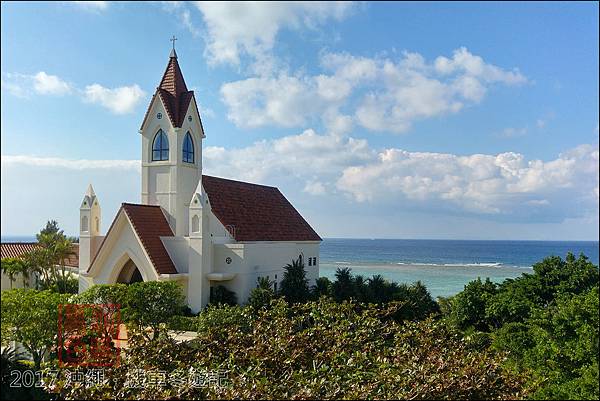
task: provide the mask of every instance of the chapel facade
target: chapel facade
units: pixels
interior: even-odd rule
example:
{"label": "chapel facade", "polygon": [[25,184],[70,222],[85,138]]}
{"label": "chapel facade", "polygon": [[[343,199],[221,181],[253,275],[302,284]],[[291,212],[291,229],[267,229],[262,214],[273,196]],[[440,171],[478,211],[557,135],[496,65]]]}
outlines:
{"label": "chapel facade", "polygon": [[130,283],[138,281],[176,281],[182,286],[189,306],[196,313],[209,302],[211,292],[220,284],[235,293],[239,303],[245,303],[260,277],[268,277],[276,290],[283,277],[283,267],[294,259],[302,258],[310,285],[319,277],[319,259],[320,237],[277,188],[210,176],[202,175],[202,144],[205,134],[194,92],[187,87],[173,48],[165,71],[146,112],[139,131],[141,138],[141,204],[123,203],[105,234],[101,232],[101,206],[91,184],[88,188],[80,206],[79,293],[96,284]]}

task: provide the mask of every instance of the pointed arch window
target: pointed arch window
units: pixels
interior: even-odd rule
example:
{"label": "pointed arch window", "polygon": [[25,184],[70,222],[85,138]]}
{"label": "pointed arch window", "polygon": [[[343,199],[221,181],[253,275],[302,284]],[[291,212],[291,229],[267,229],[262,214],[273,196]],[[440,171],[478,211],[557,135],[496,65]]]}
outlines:
{"label": "pointed arch window", "polygon": [[183,144],[183,161],[189,163],[194,163],[194,149],[193,140],[191,135],[189,131],[188,131],[185,136]]}
{"label": "pointed arch window", "polygon": [[169,159],[169,145],[167,136],[162,129],[160,129],[155,136],[153,143],[152,152],[152,161],[164,161]]}

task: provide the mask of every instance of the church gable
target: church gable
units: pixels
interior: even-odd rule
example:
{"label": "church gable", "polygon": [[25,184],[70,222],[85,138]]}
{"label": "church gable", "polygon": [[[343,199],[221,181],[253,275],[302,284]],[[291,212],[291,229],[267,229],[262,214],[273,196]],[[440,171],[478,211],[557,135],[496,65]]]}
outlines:
{"label": "church gable", "polygon": [[184,121],[191,102],[194,96],[194,92],[188,90],[177,60],[177,54],[173,51],[160,83],[157,88],[143,121],[140,129],[143,130],[151,108],[157,98],[161,99],[171,123],[175,128],[180,128]]}
{"label": "church gable", "polygon": [[172,237],[173,233],[170,228],[162,211],[159,206],[140,205],[123,203],[108,231],[100,248],[89,268],[88,273],[93,276],[101,275],[114,276],[114,272],[110,273],[104,270],[109,269],[109,271],[121,268],[115,265],[125,252],[134,262],[140,268],[147,264],[153,270],[152,275],[173,274],[178,273],[173,264],[162,242],[161,237]]}

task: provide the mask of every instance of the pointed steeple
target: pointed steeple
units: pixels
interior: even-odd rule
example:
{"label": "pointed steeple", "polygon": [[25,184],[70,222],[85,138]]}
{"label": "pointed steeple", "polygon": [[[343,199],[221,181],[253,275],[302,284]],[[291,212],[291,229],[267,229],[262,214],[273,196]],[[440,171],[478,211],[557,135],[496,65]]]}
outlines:
{"label": "pointed steeple", "polygon": [[91,183],[90,183],[86,191],[86,193],[85,195],[91,198],[96,196],[93,188]]}
{"label": "pointed steeple", "polygon": [[148,114],[155,98],[160,98],[165,106],[169,119],[175,128],[181,127],[183,123],[191,101],[194,97],[194,92],[188,90],[181,70],[178,62],[178,58],[174,48],[171,50],[168,63],[162,78],[154,96],[150,103],[141,126],[143,127],[148,117]]}
{"label": "pointed steeple", "polygon": [[160,83],[159,88],[167,92],[172,96],[178,99],[182,93],[188,92],[181,70],[179,66],[177,57],[174,48],[171,53],[167,67]]}

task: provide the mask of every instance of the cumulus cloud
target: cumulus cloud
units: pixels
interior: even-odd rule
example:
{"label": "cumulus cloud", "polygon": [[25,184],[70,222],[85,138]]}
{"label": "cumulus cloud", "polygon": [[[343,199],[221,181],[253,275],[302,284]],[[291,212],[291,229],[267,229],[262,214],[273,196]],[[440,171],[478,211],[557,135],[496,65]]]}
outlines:
{"label": "cumulus cloud", "polygon": [[237,148],[208,147],[204,151],[204,166],[207,173],[225,177],[272,185],[293,186],[310,195],[344,196],[358,203],[369,203],[373,208],[383,205],[422,210],[429,212],[486,216],[500,219],[545,220],[557,220],[591,214],[598,215],[598,145],[582,145],[561,154],[553,160],[527,160],[524,154],[512,152],[460,156],[446,153],[412,152],[394,148],[374,149],[364,140],[330,134],[321,135],[310,129],[300,134],[267,141],[261,141],[247,147]]}
{"label": "cumulus cloud", "polygon": [[269,70],[263,66],[269,64],[270,52],[274,46],[277,35],[284,28],[296,29],[305,28],[313,29],[323,24],[329,20],[341,20],[348,14],[352,7],[352,3],[347,2],[210,2],[199,1],[194,3],[201,13],[207,30],[205,55],[211,64],[227,64],[240,65],[241,55],[247,55],[256,60],[263,70]]}
{"label": "cumulus cloud", "polygon": [[[523,154],[512,152],[493,154],[456,155],[447,153],[411,152],[395,148],[373,149],[366,140],[334,135],[319,134],[311,129],[301,133],[272,140],[259,141],[249,146],[236,148],[206,147],[203,151],[203,173],[234,179],[279,186],[284,193],[305,193],[308,197],[328,195],[328,199],[345,200],[385,215],[395,210],[410,211],[415,210],[431,214],[477,216],[501,221],[538,222],[556,222],[572,218],[598,218],[598,172],[599,154],[598,145],[582,145],[562,153],[552,160],[528,160]],[[140,174],[140,160],[79,160],[26,156],[2,156],[2,171],[18,171],[27,167],[37,167],[47,171],[61,168],[63,172],[91,170],[113,174],[118,171]]]}
{"label": "cumulus cloud", "polygon": [[512,215],[521,213],[525,216],[532,211],[531,206],[545,207],[555,205],[553,212],[561,214],[583,213],[584,209],[597,213],[598,161],[598,146],[581,145],[547,162],[536,160],[527,161],[522,154],[510,152],[493,155],[481,155],[459,156],[450,154],[410,152],[392,148],[381,151],[375,162],[346,168],[337,182],[337,188],[349,194],[358,202],[401,201],[433,207],[455,209],[475,213]]}
{"label": "cumulus cloud", "polygon": [[48,74],[42,71],[41,71],[33,76],[34,81],[33,86],[36,92],[40,94],[48,94],[59,95],[66,94],[71,92],[71,86],[66,82],[61,79],[57,76]]}
{"label": "cumulus cloud", "polygon": [[354,125],[359,125],[369,130],[399,133],[408,131],[415,121],[458,112],[467,106],[481,102],[493,84],[518,85],[528,81],[518,70],[508,71],[486,62],[480,57],[472,54],[465,48],[456,49],[452,58],[440,57],[429,64],[420,54],[405,52],[399,59],[358,57],[345,53],[322,53],[320,63],[323,73],[317,75],[293,74],[283,71],[271,76],[257,76],[223,84],[221,88],[222,99],[228,108],[228,118],[239,127],[250,128],[271,125],[287,127],[298,127],[319,118],[331,132],[349,132]]}
{"label": "cumulus cloud", "polygon": [[85,87],[84,94],[84,100],[91,103],[97,103],[116,114],[124,114],[132,112],[134,109],[145,96],[145,92],[136,84],[129,86],[118,87],[113,89],[104,87],[99,84],[93,84]]}
{"label": "cumulus cloud", "polygon": [[51,95],[58,96],[70,94],[74,94],[81,98],[85,102],[98,104],[106,108],[116,114],[124,114],[132,112],[135,108],[145,97],[146,93],[136,84],[114,88],[107,88],[97,83],[91,85],[87,85],[84,89],[80,89],[56,75],[52,75],[42,71],[32,75],[16,73],[2,73],[2,89],[17,97],[24,98],[30,98],[32,94],[41,95]]}
{"label": "cumulus cloud", "polygon": [[16,73],[3,73],[2,84],[2,89],[6,90],[13,95],[22,98],[29,98],[32,94],[49,95],[64,95],[73,92],[73,86],[58,76],[49,74],[43,71],[41,71],[33,75]]}

